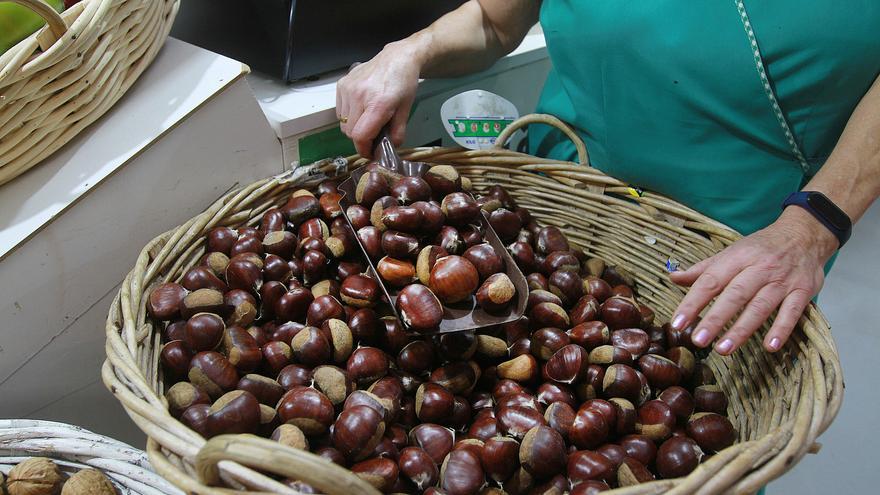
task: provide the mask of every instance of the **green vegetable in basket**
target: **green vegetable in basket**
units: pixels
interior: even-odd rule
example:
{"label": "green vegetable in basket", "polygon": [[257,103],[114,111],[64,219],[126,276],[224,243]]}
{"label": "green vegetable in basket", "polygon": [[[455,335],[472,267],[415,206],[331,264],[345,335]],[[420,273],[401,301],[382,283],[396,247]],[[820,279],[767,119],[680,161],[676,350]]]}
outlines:
{"label": "green vegetable in basket", "polygon": [[[45,21],[38,15],[28,8],[21,5],[5,2],[0,3],[0,55],[45,25]],[[61,12],[64,6],[63,0],[46,0],[56,11]]]}

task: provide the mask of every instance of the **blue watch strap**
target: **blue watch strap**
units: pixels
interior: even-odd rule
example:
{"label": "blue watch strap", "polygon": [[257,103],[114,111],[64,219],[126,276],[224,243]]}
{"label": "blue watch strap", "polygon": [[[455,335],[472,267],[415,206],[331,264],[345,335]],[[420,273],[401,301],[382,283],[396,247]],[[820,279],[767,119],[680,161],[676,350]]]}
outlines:
{"label": "blue watch strap", "polygon": [[789,195],[783,203],[782,207],[784,208],[790,205],[795,205],[804,209],[810,213],[831,232],[838,238],[840,248],[844,245],[851,235],[852,225],[851,221],[847,215],[829,199],[822,193],[814,191],[798,191]]}

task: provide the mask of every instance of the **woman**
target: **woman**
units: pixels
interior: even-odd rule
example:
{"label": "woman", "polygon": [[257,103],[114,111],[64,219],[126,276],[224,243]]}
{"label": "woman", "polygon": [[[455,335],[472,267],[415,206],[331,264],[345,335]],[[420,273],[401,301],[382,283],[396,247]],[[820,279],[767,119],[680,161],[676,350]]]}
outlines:
{"label": "woman", "polygon": [[[587,142],[592,166],[635,185],[670,196],[742,232],[746,236],[722,252],[670,277],[675,283],[691,287],[671,322],[678,329],[697,323],[692,340],[703,348],[713,343],[718,354],[731,354],[778,308],[778,314],[764,340],[765,349],[776,352],[788,338],[801,313],[823,284],[825,266],[848,236],[847,221],[856,222],[880,193],[880,66],[880,4],[874,0],[796,2],[792,0],[694,2],[683,0],[641,1],[471,0],[412,37],[388,45],[373,60],[358,66],[339,82],[336,105],[342,128],[364,155],[383,124],[390,122],[393,140],[401,143],[419,77],[452,77],[483,69],[516,47],[540,16],[553,66],[537,111],[554,114],[572,125]],[[561,159],[574,159],[574,148],[556,131],[540,128],[530,130],[531,153]],[[791,198],[792,206],[779,210],[789,194],[801,190],[821,193]],[[743,310],[732,326],[721,336],[724,325]],[[696,317],[717,296],[703,319]]]}

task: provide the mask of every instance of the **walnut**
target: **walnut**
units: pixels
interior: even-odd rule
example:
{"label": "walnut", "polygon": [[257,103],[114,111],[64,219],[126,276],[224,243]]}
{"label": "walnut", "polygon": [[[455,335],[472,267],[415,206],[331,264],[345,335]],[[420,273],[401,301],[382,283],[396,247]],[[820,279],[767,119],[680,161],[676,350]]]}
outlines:
{"label": "walnut", "polygon": [[94,469],[84,469],[72,475],[64,485],[61,491],[61,495],[117,495],[117,491],[112,483],[105,474],[98,470]]}
{"label": "walnut", "polygon": [[63,474],[55,463],[48,458],[36,457],[27,460],[13,467],[8,476],[7,487],[9,495],[58,495],[65,478]]}

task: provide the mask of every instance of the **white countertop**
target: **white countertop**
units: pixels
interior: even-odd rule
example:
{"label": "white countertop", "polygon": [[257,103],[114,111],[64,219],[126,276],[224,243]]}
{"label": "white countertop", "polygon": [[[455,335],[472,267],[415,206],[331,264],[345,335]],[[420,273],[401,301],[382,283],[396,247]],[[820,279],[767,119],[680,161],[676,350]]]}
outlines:
{"label": "white countertop", "polygon": [[[292,136],[314,129],[336,123],[335,102],[336,83],[346,72],[338,71],[324,76],[317,80],[287,84],[276,78],[257,72],[251,73],[248,77],[248,81],[273,128],[280,138]],[[544,35],[539,29],[534,29],[513,52],[504,57],[489,69],[474,77],[482,77],[547,57]],[[420,80],[419,97],[425,97],[441,91],[454,84],[454,80]]]}
{"label": "white countertop", "polygon": [[153,63],[120,101],[101,118],[82,132],[63,148],[25,174],[0,187],[0,260],[28,239],[152,143],[181,122],[184,118],[227,86],[247,73],[247,67],[237,61],[174,39],[169,39]]}

